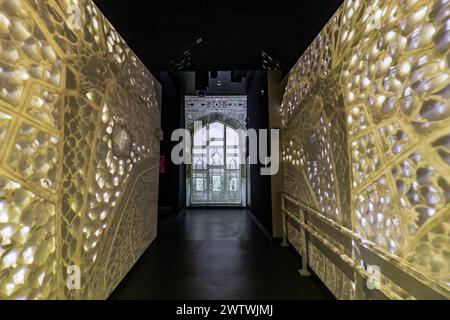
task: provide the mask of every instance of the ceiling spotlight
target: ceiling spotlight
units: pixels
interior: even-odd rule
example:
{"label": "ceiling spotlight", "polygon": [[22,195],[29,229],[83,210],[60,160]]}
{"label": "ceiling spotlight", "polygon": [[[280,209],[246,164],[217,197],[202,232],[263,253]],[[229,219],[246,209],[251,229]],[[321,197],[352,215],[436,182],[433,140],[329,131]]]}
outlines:
{"label": "ceiling spotlight", "polygon": [[280,66],[280,64],[278,60],[272,57],[264,51],[262,49],[261,53],[262,61],[262,65],[263,69],[268,70],[277,70],[281,69]]}

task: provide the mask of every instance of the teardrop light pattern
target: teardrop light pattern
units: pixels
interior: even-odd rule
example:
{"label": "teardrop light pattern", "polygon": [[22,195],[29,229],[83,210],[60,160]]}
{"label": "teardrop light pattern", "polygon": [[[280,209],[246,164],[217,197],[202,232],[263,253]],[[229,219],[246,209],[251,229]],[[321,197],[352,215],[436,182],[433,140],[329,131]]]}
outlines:
{"label": "teardrop light pattern", "polygon": [[[450,2],[445,0],[370,0],[366,1],[346,0],[291,71],[281,109],[284,129],[283,140],[285,191],[307,207],[331,219],[380,250],[387,259],[431,287],[450,296]],[[312,243],[306,244],[304,238],[288,225],[289,238],[299,249],[308,245],[311,266],[338,298],[360,298],[355,289],[355,282],[346,275]],[[413,298],[411,294],[388,279],[382,278],[384,288],[392,297]],[[353,252],[344,252],[357,260],[359,255],[354,246]],[[341,252],[346,251],[334,243]]]}
{"label": "teardrop light pattern", "polygon": [[[96,7],[91,0],[0,0],[0,299],[100,299],[108,296],[156,235],[156,214],[158,182],[160,111],[158,99],[160,86]],[[72,291],[66,284],[70,266],[79,266],[81,273],[81,289]]]}

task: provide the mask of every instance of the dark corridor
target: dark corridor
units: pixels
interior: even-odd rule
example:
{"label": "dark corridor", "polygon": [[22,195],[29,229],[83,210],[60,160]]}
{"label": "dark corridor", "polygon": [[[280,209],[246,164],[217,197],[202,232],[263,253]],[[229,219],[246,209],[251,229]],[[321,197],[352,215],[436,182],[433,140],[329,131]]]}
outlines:
{"label": "dark corridor", "polygon": [[334,299],[331,293],[314,276],[303,278],[297,272],[300,262],[298,257],[288,248],[283,248],[280,244],[271,242],[258,227],[249,212],[244,209],[188,209],[177,215],[160,215],[157,238],[111,295],[109,299],[215,299],[219,300],[232,299]]}

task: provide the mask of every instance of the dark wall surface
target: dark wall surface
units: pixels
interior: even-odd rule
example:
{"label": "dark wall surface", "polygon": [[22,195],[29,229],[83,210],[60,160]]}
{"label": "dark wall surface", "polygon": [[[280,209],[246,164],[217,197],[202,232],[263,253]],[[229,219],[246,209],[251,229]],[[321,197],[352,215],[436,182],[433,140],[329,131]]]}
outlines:
{"label": "dark wall surface", "polygon": [[[248,120],[247,129],[269,129],[268,96],[268,83],[267,72],[263,71],[254,71],[252,79],[249,83],[248,91],[247,112]],[[255,217],[266,230],[270,234],[272,234],[272,221],[271,188],[271,176],[262,176],[260,170],[262,166],[258,160],[258,164],[250,165],[251,177],[251,203],[248,207]],[[269,143],[267,149],[270,150]]]}
{"label": "dark wall surface", "polygon": [[158,72],[155,76],[162,85],[162,107],[161,122],[164,138],[161,144],[161,149],[160,154],[165,157],[165,173],[160,173],[159,192],[159,207],[166,210],[176,213],[185,207],[185,198],[186,194],[185,185],[185,170],[184,166],[178,166],[172,163],[171,158],[171,154],[172,148],[178,143],[170,141],[172,133],[175,129],[184,128],[184,94],[182,88],[173,81],[169,73],[165,72]]}

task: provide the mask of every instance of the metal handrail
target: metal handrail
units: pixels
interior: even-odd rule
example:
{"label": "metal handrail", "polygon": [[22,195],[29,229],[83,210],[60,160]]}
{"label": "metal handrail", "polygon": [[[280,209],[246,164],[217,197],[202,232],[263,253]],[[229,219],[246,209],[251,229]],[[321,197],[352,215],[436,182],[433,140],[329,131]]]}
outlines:
{"label": "metal handrail", "polygon": [[[322,250],[335,255],[340,258],[341,263],[334,259],[338,267],[348,271],[348,267],[353,267],[354,275],[349,278],[354,281],[358,278],[367,279],[370,275],[343,251],[318,233],[309,225],[311,225],[320,230],[320,232],[327,235],[332,238],[344,247],[352,250],[355,246],[359,246],[363,260],[374,265],[382,266],[384,270],[384,275],[390,280],[408,291],[412,296],[422,299],[448,299],[450,296],[448,289],[435,282],[435,280],[425,276],[407,265],[397,257],[385,252],[374,243],[365,239],[361,236],[353,231],[341,225],[285,193],[281,193],[282,199],[282,205],[283,221],[285,225],[283,237],[284,241],[288,242],[287,223],[293,219],[295,222],[290,225],[297,226],[302,229],[319,244]],[[286,200],[303,210],[304,217],[304,222],[296,219],[286,208]],[[365,293],[377,298],[389,296],[391,292],[387,287],[383,286],[378,290],[373,290]],[[302,270],[307,270],[308,261],[308,253],[302,252]],[[308,246],[308,237],[306,245],[306,251]]]}

